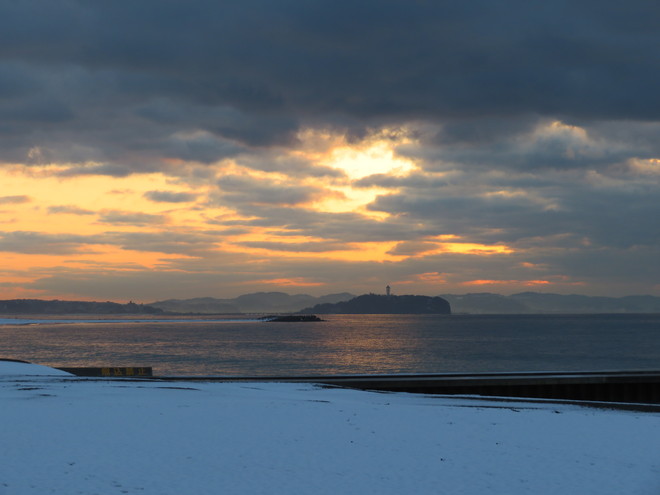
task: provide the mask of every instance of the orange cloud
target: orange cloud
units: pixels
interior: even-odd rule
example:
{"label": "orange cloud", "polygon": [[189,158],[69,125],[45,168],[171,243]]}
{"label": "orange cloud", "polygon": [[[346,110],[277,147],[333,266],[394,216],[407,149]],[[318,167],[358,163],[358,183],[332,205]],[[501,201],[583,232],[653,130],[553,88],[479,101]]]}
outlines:
{"label": "orange cloud", "polygon": [[521,267],[533,270],[543,270],[547,269],[547,265],[543,264],[538,264],[527,262],[523,262],[519,264]]}
{"label": "orange cloud", "polygon": [[410,279],[394,282],[398,285],[407,285],[420,283],[435,284],[443,284],[447,283],[447,279],[445,274],[440,272],[425,272],[427,273],[416,274]]}
{"label": "orange cloud", "polygon": [[[489,245],[473,243],[439,243],[439,249],[435,252],[440,253],[450,253],[465,254],[482,255],[505,254],[509,254],[514,252],[514,249],[505,245]],[[430,255],[434,253],[426,253]]]}
{"label": "orange cloud", "polygon": [[442,283],[446,282],[446,278],[445,274],[438,272],[429,272],[425,273],[419,274],[415,277],[419,280],[425,282]]}
{"label": "orange cloud", "polygon": [[[400,258],[418,258],[447,253],[464,254],[483,256],[499,254],[509,254],[515,252],[513,248],[502,244],[497,244],[491,245],[475,243],[461,242],[459,236],[449,235],[444,235],[429,239],[425,239],[420,241],[405,241],[399,242],[387,253]],[[446,242],[449,240],[454,240],[454,242]]]}
{"label": "orange cloud", "polygon": [[302,277],[297,277],[295,278],[287,278],[267,279],[252,281],[249,282],[249,284],[259,283],[273,285],[291,287],[307,287],[322,286],[326,284],[319,282],[313,282],[306,279]]}
{"label": "orange cloud", "polygon": [[471,281],[466,281],[461,283],[461,285],[475,286],[490,285],[512,285],[535,286],[552,284],[552,282],[547,280],[473,280]]}

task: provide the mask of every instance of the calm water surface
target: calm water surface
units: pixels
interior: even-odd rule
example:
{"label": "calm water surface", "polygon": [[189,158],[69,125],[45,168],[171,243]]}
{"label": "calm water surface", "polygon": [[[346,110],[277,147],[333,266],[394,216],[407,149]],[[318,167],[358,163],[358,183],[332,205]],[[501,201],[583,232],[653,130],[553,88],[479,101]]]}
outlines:
{"label": "calm water surface", "polygon": [[255,376],[349,374],[540,371],[632,370],[660,370],[660,315],[500,315],[494,316],[452,315],[324,315],[325,323],[285,323],[250,321],[217,321],[199,320],[80,322],[72,321],[26,325],[0,324],[0,357],[19,359],[51,366],[152,366],[156,375],[251,375]]}

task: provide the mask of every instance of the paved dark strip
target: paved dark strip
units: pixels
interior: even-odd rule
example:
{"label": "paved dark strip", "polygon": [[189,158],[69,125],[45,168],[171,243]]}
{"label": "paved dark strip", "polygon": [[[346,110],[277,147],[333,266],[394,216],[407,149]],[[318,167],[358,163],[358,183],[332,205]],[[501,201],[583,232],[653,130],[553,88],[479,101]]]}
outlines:
{"label": "paved dark strip", "polygon": [[607,372],[581,372],[559,373],[540,372],[518,373],[441,374],[397,375],[294,376],[282,376],[219,377],[215,376],[197,377],[153,377],[161,380],[222,382],[302,382],[367,390],[390,392],[407,392],[440,395],[464,395],[569,400],[614,403],[660,404],[660,371],[609,371]]}
{"label": "paved dark strip", "polygon": [[[602,371],[580,372],[551,372],[422,374],[305,376],[152,376],[148,374],[126,373],[124,368],[61,368],[71,373],[86,377],[125,380],[153,380],[167,382],[271,382],[310,383],[328,386],[385,392],[405,392],[439,396],[456,396],[518,401],[559,401],[591,406],[654,412],[660,412],[660,371]],[[127,370],[147,370],[151,373],[151,368],[135,367]],[[108,375],[108,369],[122,371]],[[103,373],[93,374],[91,370],[103,370]]]}

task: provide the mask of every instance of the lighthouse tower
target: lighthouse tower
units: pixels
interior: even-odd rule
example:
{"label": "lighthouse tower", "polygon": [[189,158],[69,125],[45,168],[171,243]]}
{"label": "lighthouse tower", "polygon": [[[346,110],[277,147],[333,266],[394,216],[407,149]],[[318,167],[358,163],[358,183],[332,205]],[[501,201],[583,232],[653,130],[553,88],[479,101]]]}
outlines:
{"label": "lighthouse tower", "polygon": [[386,287],[386,295],[389,297],[391,294],[391,288],[388,284]]}

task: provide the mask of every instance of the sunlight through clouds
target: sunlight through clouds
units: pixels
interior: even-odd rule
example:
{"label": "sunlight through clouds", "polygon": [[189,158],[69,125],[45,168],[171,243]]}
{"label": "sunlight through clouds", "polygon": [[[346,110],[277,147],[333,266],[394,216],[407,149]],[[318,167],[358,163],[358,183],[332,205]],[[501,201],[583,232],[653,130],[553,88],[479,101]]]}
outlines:
{"label": "sunlight through clouds", "polygon": [[410,140],[402,140],[398,143],[384,140],[374,142],[368,141],[364,144],[354,146],[346,145],[330,150],[329,155],[325,160],[321,160],[322,164],[344,171],[348,177],[354,180],[360,179],[370,175],[381,174],[396,176],[403,176],[415,170],[416,166],[411,160],[395,156],[394,148],[399,144],[408,144]]}
{"label": "sunlight through clouds", "polygon": [[301,2],[207,2],[87,3],[70,2],[45,10],[35,25],[33,2],[0,2],[0,180],[0,257],[13,271],[0,272],[0,285],[6,297],[29,294],[55,298],[64,295],[119,300],[141,287],[145,300],[172,297],[236,296],[238,292],[309,289],[315,295],[342,291],[367,292],[395,281],[429,295],[474,288],[514,292],[537,288],[546,292],[578,289],[589,294],[657,293],[660,276],[660,201],[660,108],[657,96],[657,9],[649,3],[592,9],[570,2],[544,4],[542,16],[534,3],[517,3],[515,20],[509,7],[481,1],[474,6],[437,2]]}
{"label": "sunlight through clouds", "polygon": [[408,131],[400,130],[383,129],[360,140],[350,141],[344,135],[307,129],[299,134],[300,144],[296,154],[307,159],[320,166],[338,170],[345,176],[344,180],[337,179],[325,182],[327,189],[334,192],[314,204],[314,209],[330,212],[343,212],[354,211],[376,220],[385,220],[389,215],[383,212],[371,211],[365,208],[379,195],[389,193],[388,189],[374,187],[368,188],[353,186],[354,182],[370,175],[379,174],[395,177],[402,177],[414,171],[417,167],[411,159],[398,156],[395,151],[398,146],[414,143],[408,135]]}

